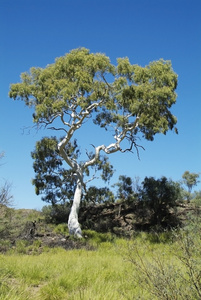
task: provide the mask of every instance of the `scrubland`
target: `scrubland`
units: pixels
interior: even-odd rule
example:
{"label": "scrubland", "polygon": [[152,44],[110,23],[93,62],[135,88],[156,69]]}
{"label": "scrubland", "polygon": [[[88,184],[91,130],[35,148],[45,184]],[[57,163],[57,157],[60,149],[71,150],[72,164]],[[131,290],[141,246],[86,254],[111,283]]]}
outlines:
{"label": "scrubland", "polygon": [[131,299],[201,299],[201,229],[200,222],[197,217],[184,228],[159,234],[153,233],[139,233],[129,240],[115,237],[110,234],[99,234],[90,231],[86,232],[88,248],[68,250],[59,247],[55,248],[42,247],[39,241],[35,241],[29,250],[23,241],[19,241],[16,246],[0,256],[0,300],[7,300],[57,300],[71,299],[75,300],[82,299],[86,300]]}

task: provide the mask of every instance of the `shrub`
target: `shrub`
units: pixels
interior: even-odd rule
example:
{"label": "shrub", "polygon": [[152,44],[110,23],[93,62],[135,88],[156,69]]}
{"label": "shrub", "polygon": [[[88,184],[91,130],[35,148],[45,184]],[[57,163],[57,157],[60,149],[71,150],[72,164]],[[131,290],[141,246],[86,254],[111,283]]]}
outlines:
{"label": "shrub", "polygon": [[201,223],[197,223],[191,222],[191,224],[178,232],[173,232],[173,234],[175,241],[171,248],[165,247],[162,252],[159,246],[156,248],[146,242],[146,246],[139,245],[136,239],[129,248],[126,256],[128,261],[132,264],[134,276],[132,278],[133,284],[136,288],[140,286],[144,290],[153,297],[160,300],[181,300],[190,299],[197,300],[201,299],[201,229]]}
{"label": "shrub", "polygon": [[158,228],[163,227],[170,227],[178,225],[178,220],[176,217],[176,201],[179,196],[180,190],[178,185],[172,181],[167,179],[166,177],[162,177],[162,178],[157,180],[152,177],[145,177],[145,178],[142,184],[142,187],[139,193],[139,197],[141,201],[143,201],[152,213],[151,220],[151,224],[154,226],[158,226]]}
{"label": "shrub", "polygon": [[45,206],[42,208],[42,212],[45,218],[45,221],[49,223],[53,223],[57,224],[65,222],[69,219],[68,218],[70,211],[70,205],[69,203],[65,203],[63,204],[58,204],[53,206],[49,205],[50,206]]}
{"label": "shrub", "polygon": [[65,223],[60,224],[56,225],[55,230],[54,228],[54,232],[59,234],[68,235],[69,232],[68,231],[67,224]]}

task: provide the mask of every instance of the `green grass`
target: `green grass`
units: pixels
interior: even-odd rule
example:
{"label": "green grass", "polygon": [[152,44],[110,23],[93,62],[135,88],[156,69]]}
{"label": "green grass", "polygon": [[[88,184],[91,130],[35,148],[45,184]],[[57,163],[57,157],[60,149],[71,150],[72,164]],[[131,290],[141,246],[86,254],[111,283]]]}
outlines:
{"label": "green grass", "polygon": [[96,251],[76,250],[66,251],[62,249],[55,249],[37,256],[19,255],[0,255],[0,264],[1,274],[5,274],[4,285],[0,287],[1,293],[0,299],[6,299],[8,291],[5,286],[11,284],[17,287],[24,287],[20,290],[21,298],[16,298],[16,290],[13,288],[13,295],[9,290],[9,299],[26,299],[27,292],[29,291],[29,299],[90,299],[119,299],[119,291],[124,280],[124,273],[126,269],[121,256],[117,253],[115,249],[106,244]]}
{"label": "green grass", "polygon": [[[140,299],[144,300],[157,299],[161,300],[166,299],[179,299],[199,299],[199,291],[201,292],[201,249],[200,235],[197,234],[195,227],[185,231],[174,233],[174,239],[170,234],[166,235],[159,235],[155,238],[149,234],[141,233],[132,240],[128,240],[115,238],[108,234],[102,235],[89,231],[85,233],[88,237],[88,242],[93,245],[95,250],[91,251],[83,249],[66,251],[62,248],[46,249],[40,254],[36,255],[30,255],[24,254],[25,244],[18,245],[19,251],[0,255],[0,300],[56,300],[54,299],[63,300],[67,299],[74,300],[93,300]],[[198,292],[196,290],[197,284]]]}

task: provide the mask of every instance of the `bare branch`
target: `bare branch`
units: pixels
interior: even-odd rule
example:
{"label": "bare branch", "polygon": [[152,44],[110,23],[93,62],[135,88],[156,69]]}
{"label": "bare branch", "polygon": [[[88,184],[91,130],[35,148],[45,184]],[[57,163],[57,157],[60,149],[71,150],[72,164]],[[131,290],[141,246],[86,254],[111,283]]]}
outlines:
{"label": "bare branch", "polygon": [[91,178],[86,181],[85,180],[85,185],[90,182],[94,180],[94,179],[98,179],[100,177],[95,176],[95,173]]}
{"label": "bare branch", "polygon": [[58,131],[62,130],[66,132],[67,134],[68,131],[64,128],[57,128],[53,127],[49,127],[46,129],[50,129]]}
{"label": "bare branch", "polygon": [[132,147],[135,147],[137,154],[139,160],[140,160],[139,149],[140,148],[142,148],[144,151],[145,149],[143,146],[139,145],[134,141],[136,140],[132,140],[132,142],[130,139],[131,143],[130,148],[122,150],[122,149],[119,150],[123,153],[124,153],[128,151],[133,153],[132,149],[134,148]]}
{"label": "bare branch", "polygon": [[69,127],[71,127],[70,123],[66,122],[64,119],[64,113],[61,113],[60,116],[61,120],[63,124]]}
{"label": "bare branch", "polygon": [[10,206],[12,203],[13,196],[11,194],[11,189],[12,185],[6,181],[2,187],[1,186],[0,193],[0,204],[3,205]]}
{"label": "bare branch", "polygon": [[[128,124],[130,126],[128,126],[121,131],[117,128],[115,129],[116,133],[114,137],[114,139],[117,141],[107,146],[103,145],[96,147],[92,144],[91,144],[95,149],[95,153],[94,157],[84,164],[85,167],[87,167],[94,164],[98,158],[101,150],[105,152],[106,154],[110,154],[114,153],[118,151],[124,152],[128,151],[132,152],[133,147],[135,147],[137,152],[138,158],[139,159],[140,159],[139,152],[139,147],[143,149],[145,149],[144,148],[136,143],[135,139],[132,135],[131,133],[134,129],[138,127],[138,125],[139,117],[137,117],[135,121],[135,122]],[[124,150],[120,147],[120,144],[126,137],[131,144],[130,147]],[[130,133],[129,137],[127,134],[129,134]],[[129,117],[131,116],[130,114]]]}
{"label": "bare branch", "polygon": [[112,89],[112,86],[108,83],[103,74],[102,73],[102,77],[107,86]]}

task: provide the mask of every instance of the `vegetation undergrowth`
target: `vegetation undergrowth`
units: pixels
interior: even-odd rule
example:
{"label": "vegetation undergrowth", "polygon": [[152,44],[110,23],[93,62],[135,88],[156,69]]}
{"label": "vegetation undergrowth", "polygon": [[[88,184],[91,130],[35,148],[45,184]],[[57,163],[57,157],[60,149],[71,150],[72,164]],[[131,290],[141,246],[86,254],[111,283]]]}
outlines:
{"label": "vegetation undergrowth", "polygon": [[[201,224],[197,216],[189,221],[188,226],[168,233],[140,233],[131,239],[126,239],[114,237],[110,233],[102,234],[91,231],[84,231],[86,243],[94,246],[93,251],[85,248],[65,251],[62,247],[44,249],[40,255],[29,255],[23,250],[31,245],[18,245],[18,252],[11,251],[0,255],[0,300],[28,300],[79,299],[158,299],[201,299]],[[35,248],[41,248],[35,240]]]}

